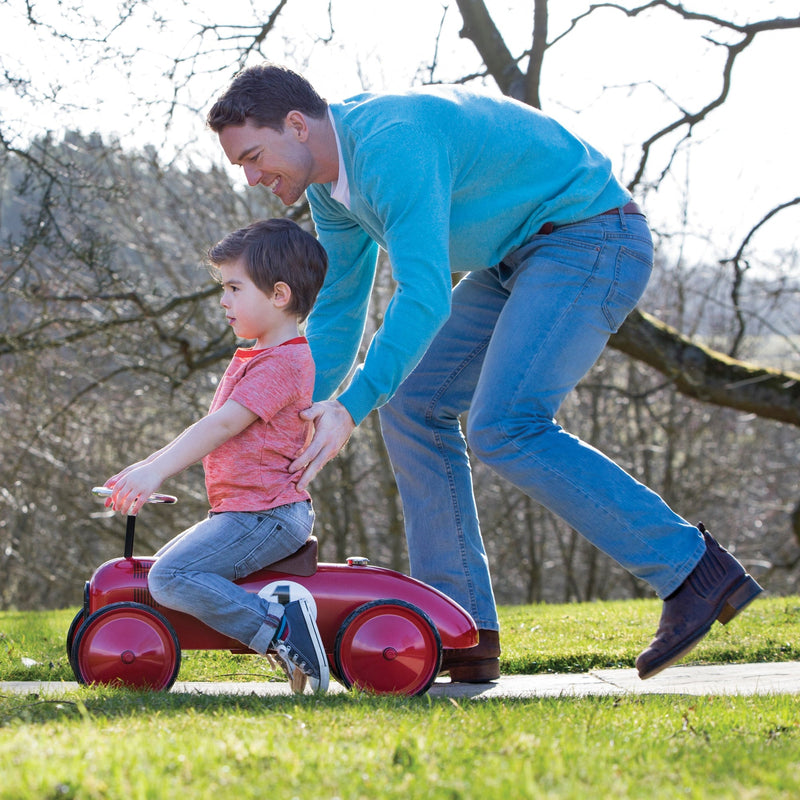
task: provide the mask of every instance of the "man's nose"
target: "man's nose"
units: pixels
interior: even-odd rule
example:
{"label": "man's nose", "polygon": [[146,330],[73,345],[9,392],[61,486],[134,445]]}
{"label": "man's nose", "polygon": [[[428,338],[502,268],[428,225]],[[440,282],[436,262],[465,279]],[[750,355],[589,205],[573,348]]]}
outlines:
{"label": "man's nose", "polygon": [[249,186],[256,186],[259,182],[262,176],[262,172],[257,168],[250,165],[244,165],[244,173]]}

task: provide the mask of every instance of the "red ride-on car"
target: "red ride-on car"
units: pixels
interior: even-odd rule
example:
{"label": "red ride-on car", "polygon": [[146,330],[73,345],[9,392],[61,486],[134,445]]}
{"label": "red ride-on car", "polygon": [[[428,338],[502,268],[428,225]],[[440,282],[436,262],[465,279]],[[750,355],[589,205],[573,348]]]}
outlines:
{"label": "red ride-on car", "polygon": [[[472,647],[478,643],[477,629],[470,615],[459,605],[434,588],[399,572],[369,565],[366,557],[348,558],[346,564],[317,563],[317,541],[313,536],[301,549],[289,557],[238,581],[245,589],[284,603],[302,596],[317,610],[317,622],[333,677],[349,688],[353,686],[378,694],[421,695],[428,690],[439,672],[443,649]],[[128,516],[124,556],[102,564],[84,586],[84,605],[72,621],[67,636],[67,654],[76,679],[82,684],[120,684],[136,688],[169,690],[178,675],[182,649],[225,649],[235,653],[253,652],[240,643],[214,630],[192,616],[157,605],[148,590],[147,575],[155,559],[133,557],[136,516]],[[150,497],[149,503],[176,503],[176,497],[159,494]],[[100,486],[92,491],[106,498],[110,490]]]}

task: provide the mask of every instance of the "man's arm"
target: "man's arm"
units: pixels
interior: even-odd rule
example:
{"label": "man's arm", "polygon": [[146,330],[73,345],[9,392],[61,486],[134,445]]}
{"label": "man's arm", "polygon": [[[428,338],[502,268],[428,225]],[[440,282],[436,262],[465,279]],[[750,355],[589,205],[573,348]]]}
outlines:
{"label": "man's arm", "polygon": [[378,245],[347,213],[339,203],[333,200],[324,187],[312,186],[307,191],[317,235],[328,253],[329,265],[324,284],[312,309],[305,331],[315,363],[314,401],[328,400],[345,378],[355,362],[364,332],[377,263]]}
{"label": "man's arm", "polygon": [[189,467],[257,420],[257,415],[236,401],[228,399],[223,406],[195,423],[184,431],[169,444],[146,459],[110,478],[105,484],[115,490],[105,504],[124,514],[136,515],[151,494],[156,491],[165,480]]}
{"label": "man's arm", "polygon": [[[357,424],[374,408],[387,401],[422,356],[449,313],[451,284],[449,251],[450,171],[446,152],[423,131],[410,131],[395,129],[390,134],[362,145],[361,156],[369,159],[369,166],[357,172],[369,187],[370,216],[372,226],[381,227],[397,287],[385,313],[382,325],[372,339],[364,364],[357,368],[351,381],[338,400],[327,400],[336,385],[325,385],[325,392],[315,391],[315,404],[300,416],[314,422],[315,432],[311,443],[290,466],[291,472],[302,472],[297,488],[305,489],[321,468],[341,450]],[[348,292],[335,297],[321,295],[322,309],[316,311],[317,319],[328,317],[332,326],[340,325],[348,336],[362,338],[365,292],[371,288],[354,248],[357,237],[342,224],[328,223],[325,212],[333,213],[328,196],[311,186],[309,194],[320,240],[329,252],[329,274],[343,286],[358,285],[359,321],[335,310],[347,308]],[[345,357],[336,351],[337,338],[320,335],[313,311],[308,326],[318,374],[326,371],[329,361]],[[408,148],[421,163],[412,171],[402,153]],[[345,364],[351,365],[353,356],[348,353]],[[409,142],[418,140],[420,145],[409,148]]]}
{"label": "man's arm", "polygon": [[[450,219],[453,177],[447,144],[418,124],[395,124],[380,128],[378,132],[361,140],[356,154],[351,187],[352,213],[387,252],[396,286],[362,364],[355,370],[349,384],[338,398],[356,424],[389,399],[418,362],[450,312],[451,278],[450,249]],[[341,251],[342,229],[320,223],[317,233],[329,254],[329,272],[342,277],[357,268],[352,252]],[[325,370],[325,344],[314,354],[318,369]],[[372,288],[362,279],[358,286],[362,290]],[[315,392],[315,400],[329,399]],[[341,324],[352,324],[343,315]],[[364,330],[361,326],[357,331],[359,340]],[[414,168],[409,169],[412,155]]]}

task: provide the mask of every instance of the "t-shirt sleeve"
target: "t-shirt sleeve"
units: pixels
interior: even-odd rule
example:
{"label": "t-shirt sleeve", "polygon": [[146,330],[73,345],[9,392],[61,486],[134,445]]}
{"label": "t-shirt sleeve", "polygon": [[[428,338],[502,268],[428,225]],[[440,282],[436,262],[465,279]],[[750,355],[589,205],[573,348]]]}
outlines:
{"label": "t-shirt sleeve", "polygon": [[298,362],[283,358],[279,348],[269,354],[254,358],[232,391],[229,398],[237,402],[267,422],[279,411],[287,405],[297,400],[300,393],[300,383],[298,379]]}

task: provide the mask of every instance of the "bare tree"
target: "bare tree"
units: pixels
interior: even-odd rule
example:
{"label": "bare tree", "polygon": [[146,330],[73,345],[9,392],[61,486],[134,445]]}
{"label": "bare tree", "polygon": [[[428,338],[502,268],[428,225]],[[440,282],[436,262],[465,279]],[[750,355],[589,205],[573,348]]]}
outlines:
{"label": "bare tree", "polygon": [[[579,25],[587,24],[600,9],[609,8],[632,17],[662,7],[688,21],[703,20],[719,31],[733,33],[738,37],[734,43],[711,41],[727,52],[722,69],[720,91],[693,111],[681,109],[676,119],[654,131],[642,144],[639,163],[627,187],[634,192],[640,188],[651,162],[654,145],[676,132],[680,134],[664,167],[659,170],[651,188],[656,188],[666,175],[678,148],[693,135],[694,130],[727,100],[730,90],[735,62],[759,36],[768,32],[800,29],[800,17],[793,19],[778,18],[740,24],[713,15],[691,12],[679,4],[658,0],[630,8],[614,3],[596,3],[573,20],[569,29],[547,42],[548,0],[535,0],[532,43],[528,55],[526,73],[518,66],[522,56],[511,55],[482,0],[456,0],[465,23],[461,35],[472,40],[486,65],[487,71],[505,93],[540,108],[541,75],[546,52]],[[793,424],[800,425],[800,373],[774,370],[743,362],[687,340],[677,331],[644,312],[635,311],[609,343],[628,355],[641,360],[665,374],[680,390],[695,398]],[[756,231],[775,215],[800,203],[800,197],[778,203],[762,220],[757,222],[729,262],[733,268],[733,301],[737,301],[744,273],[742,267],[747,247]]]}
{"label": "bare tree", "polygon": [[[735,66],[761,37],[779,32],[791,34],[800,29],[800,17],[760,19],[744,23],[713,14],[693,11],[678,3],[660,0],[630,6],[619,3],[592,3],[563,29],[552,34],[549,27],[550,8],[546,0],[533,0],[531,11],[532,32],[530,48],[514,53],[493,19],[484,0],[456,0],[463,23],[460,36],[472,42],[485,67],[483,71],[462,77],[464,81],[491,78],[504,93],[541,108],[545,59],[554,48],[564,47],[573,33],[590,25],[599,14],[610,11],[631,19],[659,13],[670,14],[688,23],[706,26],[705,40],[725,54],[719,65],[718,88],[692,109],[677,106],[674,118],[651,132],[640,145],[640,155],[627,184],[632,192],[655,192],[668,176],[677,154],[729,99]],[[647,312],[634,312],[616,337],[612,337],[611,346],[656,368],[688,395],[724,406],[797,425],[800,391],[799,374],[739,360],[736,341],[726,354],[691,341]],[[279,0],[262,16],[247,23],[218,21],[195,23],[191,39],[180,55],[172,56],[166,76],[173,88],[166,115],[169,121],[179,106],[191,107],[191,87],[209,70],[223,70],[224,79],[246,63],[269,56],[269,44],[283,33],[279,24],[291,3]],[[730,269],[731,301],[738,321],[739,339],[744,335],[748,310],[741,306],[743,284],[747,275],[748,251],[757,232],[778,215],[800,205],[800,197],[776,200],[773,208],[756,221],[734,254],[723,258]],[[106,59],[114,52],[114,35],[127,24],[138,3],[130,3],[93,35],[87,19],[84,36],[72,35],[75,46],[83,49],[99,42]],[[335,39],[334,2],[329,3],[326,40]],[[46,27],[51,23],[39,16],[38,8],[30,7],[27,12],[31,25]],[[667,153],[656,156],[656,144],[668,143]],[[138,54],[138,48],[123,54],[129,64]],[[166,15],[153,20],[156,25],[166,25]],[[432,64],[429,75],[435,81],[435,70]],[[438,40],[434,65],[441,49]]]}
{"label": "bare tree", "polygon": [[[58,605],[79,600],[87,565],[120,553],[120,529],[90,497],[89,488],[164,443],[207,410],[217,375],[236,344],[217,305],[217,286],[203,264],[204,251],[240,219],[247,199],[238,199],[225,174],[165,169],[153,152],[129,154],[95,136],[69,135],[60,143],[48,137],[34,143],[23,157],[8,154],[0,172],[0,181],[7,190],[3,218],[0,360],[4,378],[0,391],[0,409],[8,433],[0,446],[0,548],[5,553],[0,570],[3,605]],[[139,546],[146,552],[180,530],[170,512],[158,516],[146,513]],[[196,471],[185,478],[182,513],[199,519],[207,507]],[[194,198],[192,205],[176,202],[176,194]]]}
{"label": "bare tree", "polygon": [[[4,422],[13,432],[0,451],[1,606],[76,604],[87,568],[119,552],[119,522],[87,502],[86,487],[158,445],[206,410],[217,372],[235,343],[216,310],[215,287],[201,265],[203,250],[226,231],[260,216],[286,214],[307,225],[306,207],[275,208],[266,192],[239,189],[190,143],[171,161],[150,147],[134,152],[90,134],[42,135],[26,145],[16,122],[6,114],[0,119],[0,358],[4,379],[0,399]],[[793,369],[797,362],[798,256],[793,242],[768,253],[758,244],[776,221],[796,211],[800,198],[789,196],[756,213],[745,236],[735,246],[718,245],[716,263],[693,264],[659,251],[661,277],[612,341],[610,348],[560,412],[568,426],[658,488],[675,507],[725,526],[744,560],[770,574],[773,589],[796,591],[800,546],[800,504],[795,481],[800,377]],[[765,35],[795,36],[800,18],[771,18],[742,23],[659,0],[638,5],[597,2],[556,28],[547,0],[531,0],[531,41],[522,48],[509,45],[482,0],[457,0],[462,38],[473,44],[480,68],[454,76],[443,55],[454,6],[443,5],[438,27],[427,32],[432,57],[416,70],[419,79],[492,82],[504,93],[540,108],[549,101],[545,67],[551,57],[604,14],[635,21],[657,13],[702,27],[707,45],[722,56],[709,62],[719,85],[690,108],[662,93],[673,116],[659,122],[637,143],[627,182],[633,192],[652,197],[670,180],[679,157],[728,104],[736,67]],[[645,588],[584,543],[569,528],[476,464],[475,485],[500,601],[640,596]],[[147,98],[141,113],[163,114],[169,132],[187,114],[201,136],[200,111],[237,68],[281,52],[302,67],[305,53],[293,48],[281,23],[298,4],[276,0],[269,9],[234,18],[226,9],[188,19],[185,45],[161,57],[167,94]],[[398,498],[375,417],[371,416],[314,485],[323,557],[340,559],[355,552],[400,569],[406,565]],[[46,19],[38,6],[18,4],[29,25],[89,64],[118,65],[134,74],[145,49],[120,39],[134,15],[148,15],[152,7],[134,0],[120,8],[106,6],[97,21],[78,8],[72,16]],[[172,484],[184,501],[177,509],[145,515],[139,547],[148,552],[205,510],[200,473],[192,469]],[[68,86],[38,84],[0,53],[8,88],[37,103],[63,103]],[[337,42],[337,0],[330,0],[310,48]],[[370,326],[377,327],[392,285],[385,266],[376,287]],[[187,6],[163,4],[147,23],[154,34],[172,27],[169,16]],[[741,485],[743,463],[758,478]],[[658,229],[659,243],[668,243],[672,232]]]}

